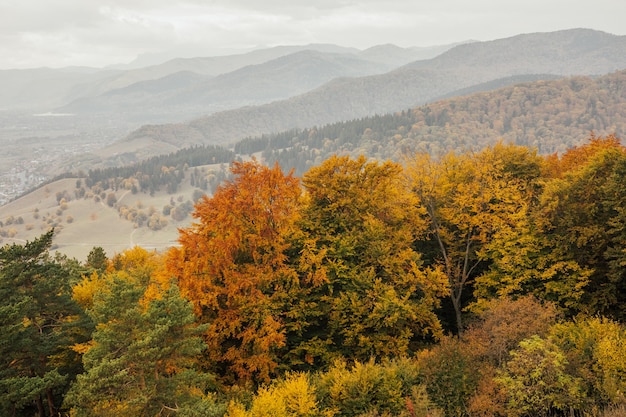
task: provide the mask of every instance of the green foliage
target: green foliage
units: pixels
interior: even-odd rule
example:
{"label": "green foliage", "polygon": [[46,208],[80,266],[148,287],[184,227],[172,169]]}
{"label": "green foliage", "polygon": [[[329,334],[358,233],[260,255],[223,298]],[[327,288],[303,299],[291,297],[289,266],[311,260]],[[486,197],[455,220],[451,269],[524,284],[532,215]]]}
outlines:
{"label": "green foliage", "polygon": [[489,270],[477,278],[475,288],[476,301],[471,308],[477,312],[488,299],[506,296],[515,296],[532,293],[540,299],[554,302],[569,315],[579,312],[607,315],[620,320],[624,314],[624,267],[626,263],[623,249],[626,242],[623,208],[626,203],[626,187],[624,181],[626,170],[626,152],[614,136],[603,138],[592,135],[587,143],[564,154],[562,158],[550,157],[546,163],[547,177],[543,177],[541,191],[531,202],[529,213],[506,233],[497,235],[485,253],[492,261]]}
{"label": "green foliage", "polygon": [[184,176],[185,168],[209,164],[228,163],[233,160],[235,156],[233,152],[218,146],[197,146],[189,148],[182,149],[167,155],[156,156],[149,159],[122,167],[115,167],[90,170],[84,184],[93,189],[100,188],[104,190],[123,188],[132,189],[134,194],[138,191],[154,193],[164,187],[169,194],[175,193]]}
{"label": "green foliage", "polygon": [[463,416],[467,414],[467,403],[471,395],[476,389],[479,375],[476,367],[477,363],[472,357],[458,338],[449,336],[442,339],[439,344],[430,349],[421,351],[418,358],[420,381],[426,388],[430,399],[439,407],[444,410],[446,416]]}
{"label": "green foliage", "polygon": [[[624,208],[626,204],[626,149],[618,145],[595,148],[583,165],[566,172],[563,178],[557,178],[549,183],[543,196],[539,220],[540,230],[547,242],[546,257],[556,258],[556,262],[569,262],[584,274],[585,280],[557,291],[577,291],[576,303],[568,307],[591,314],[600,314],[622,320],[626,317],[623,306],[626,301],[626,278],[624,266],[626,262],[624,247],[626,243]],[[562,280],[553,280],[550,287],[546,286],[546,290],[551,291],[564,285],[568,280],[565,276]],[[599,139],[593,137],[587,147],[591,148]],[[585,153],[585,146],[577,151]]]}
{"label": "green foliage", "polygon": [[196,326],[191,303],[181,298],[177,287],[173,284],[161,299],[151,300],[145,309],[139,302],[145,290],[142,285],[125,279],[114,278],[107,291],[97,293],[89,313],[93,320],[98,324],[93,335],[93,345],[82,357],[86,372],[79,376],[66,397],[66,405],[72,409],[75,416],[136,416],[173,415],[184,410],[190,415],[206,401],[204,393],[210,378],[195,371],[195,360],[204,348],[200,335],[204,329]]}
{"label": "green foliage", "polygon": [[508,416],[547,416],[554,410],[564,411],[579,408],[584,399],[581,380],[567,373],[567,361],[561,349],[549,339],[543,339],[538,336],[533,336],[519,343],[519,348],[511,353],[512,359],[507,363],[503,372],[495,380],[506,390]]}
{"label": "green foliage", "polygon": [[79,278],[73,274],[72,266],[50,258],[48,252],[54,232],[50,231],[37,239],[24,245],[7,245],[0,249],[0,406],[7,412],[11,411],[17,415],[32,415],[36,409],[40,416],[56,414],[68,385],[81,370],[79,358],[70,348],[74,343],[84,342],[85,334],[83,328],[89,325],[81,318],[79,306],[72,300],[70,283]]}
{"label": "green foliage", "polygon": [[103,248],[98,246],[93,248],[89,253],[87,257],[86,266],[93,269],[98,272],[101,273],[105,271],[108,263],[108,259],[105,252]]}
{"label": "green foliage", "polygon": [[584,383],[587,401],[586,407],[626,404],[626,329],[623,324],[604,318],[587,318],[559,324],[554,326],[551,331],[551,337],[562,349],[569,363],[568,369],[571,374],[578,376]]}
{"label": "green foliage", "polygon": [[306,191],[306,201],[300,224],[304,235],[299,243],[304,271],[315,284],[306,299],[315,303],[320,316],[314,311],[303,319],[310,323],[308,331],[335,352],[363,361],[370,357],[399,356],[409,353],[420,340],[441,335],[440,324],[434,312],[445,289],[444,277],[438,269],[424,268],[419,254],[412,249],[412,242],[423,233],[425,226],[414,198],[408,191],[399,165],[388,162],[384,163],[369,162],[364,158],[333,157],[306,173],[303,180]]}

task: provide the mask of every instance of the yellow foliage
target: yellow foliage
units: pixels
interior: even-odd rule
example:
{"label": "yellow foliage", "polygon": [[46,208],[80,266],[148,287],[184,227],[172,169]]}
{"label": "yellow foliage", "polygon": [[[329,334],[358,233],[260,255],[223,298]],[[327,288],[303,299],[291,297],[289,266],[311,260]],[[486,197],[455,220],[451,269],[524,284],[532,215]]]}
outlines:
{"label": "yellow foliage", "polygon": [[156,251],[149,251],[136,245],[134,248],[126,250],[114,256],[106,272],[127,271],[133,275],[137,275],[137,273],[150,273],[158,267],[160,261],[159,256]]}
{"label": "yellow foliage", "polygon": [[626,328],[621,324],[606,318],[594,317],[572,322],[567,322],[555,325],[552,329],[552,336],[558,344],[562,345],[569,361],[575,367],[576,371],[595,391],[604,401],[615,404],[626,404]]}
{"label": "yellow foliage", "polygon": [[[459,331],[463,327],[461,318],[463,291],[472,281],[479,266],[485,259],[485,252],[495,237],[515,228],[526,218],[528,207],[527,177],[532,177],[535,166],[539,163],[535,156],[516,146],[498,144],[477,154],[469,153],[458,155],[450,152],[439,160],[434,160],[427,154],[418,154],[408,163],[407,172],[411,182],[413,191],[426,211],[431,235],[438,247],[437,259],[448,279],[450,297],[454,307]],[[514,163],[522,157],[528,162]]]}
{"label": "yellow foliage", "polygon": [[104,277],[100,277],[95,270],[89,277],[84,276],[82,281],[81,281],[72,288],[72,297],[79,305],[85,309],[90,308],[93,304],[93,298],[96,293],[103,290],[106,286],[106,280]]}
{"label": "yellow foliage", "polygon": [[248,417],[249,415],[244,406],[240,403],[235,401],[231,401],[228,407],[225,417]]}
{"label": "yellow foliage", "polygon": [[231,402],[226,417],[312,417],[320,415],[317,405],[314,389],[310,384],[307,374],[301,373],[294,373],[288,375],[283,379],[271,385],[260,388],[257,394],[254,398],[249,411],[246,411],[242,405],[236,402]]}
{"label": "yellow foliage", "polygon": [[71,350],[82,355],[83,354],[85,353],[90,349],[96,344],[96,342],[92,340],[89,341],[85,343],[78,343],[71,346],[70,347]]}

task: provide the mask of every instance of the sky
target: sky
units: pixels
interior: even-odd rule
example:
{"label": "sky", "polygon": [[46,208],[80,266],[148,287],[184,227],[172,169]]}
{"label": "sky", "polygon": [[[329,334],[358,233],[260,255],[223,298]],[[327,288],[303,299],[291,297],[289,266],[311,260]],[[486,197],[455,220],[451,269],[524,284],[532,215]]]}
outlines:
{"label": "sky", "polygon": [[381,44],[391,43],[403,47],[440,45],[469,40],[484,41],[508,37],[523,33],[544,32],[583,27],[626,36],[626,0],[305,0],[109,0],[0,0],[0,69],[19,68],[79,66],[101,67],[131,62],[140,56],[145,63],[176,57],[210,56],[242,53],[253,49],[283,45],[304,45],[314,43],[329,43],[362,49]]}

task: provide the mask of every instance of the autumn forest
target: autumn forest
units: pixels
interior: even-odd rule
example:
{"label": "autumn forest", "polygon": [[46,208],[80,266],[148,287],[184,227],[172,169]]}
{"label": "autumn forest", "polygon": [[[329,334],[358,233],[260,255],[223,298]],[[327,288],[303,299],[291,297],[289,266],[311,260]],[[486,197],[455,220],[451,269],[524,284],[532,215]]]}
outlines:
{"label": "autumn forest", "polygon": [[0,247],[0,409],[8,416],[360,417],[529,416],[573,416],[614,417],[626,414],[626,149],[617,137],[591,135],[583,145],[544,157],[532,148],[501,142],[478,151],[453,152],[437,157],[424,153],[407,153],[401,162],[333,155],[298,176],[253,159],[231,163],[232,178],[198,200],[193,209],[194,224],[180,230],[178,244],[162,254],[139,246],[108,258],[102,247],[94,247],[85,262],[50,253],[54,229],[29,242]]}

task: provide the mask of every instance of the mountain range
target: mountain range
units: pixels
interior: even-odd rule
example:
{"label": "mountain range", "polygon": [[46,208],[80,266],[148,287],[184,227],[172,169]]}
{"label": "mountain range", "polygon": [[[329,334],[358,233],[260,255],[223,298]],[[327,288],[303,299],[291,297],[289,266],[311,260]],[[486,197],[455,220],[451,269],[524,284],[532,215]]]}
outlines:
{"label": "mountain range", "polygon": [[[320,80],[317,84],[305,78],[301,87],[296,90],[302,92],[338,76],[357,76],[387,71],[410,62],[435,56],[454,46],[454,44],[430,47],[400,48],[394,45],[381,45],[364,50],[324,44],[280,46],[236,55],[174,59],[155,65],[132,69],[71,67],[58,69],[42,68],[19,70],[0,70],[0,89],[4,92],[0,98],[0,109],[11,110],[21,109],[37,111],[75,111],[79,113],[112,112],[124,113],[139,101],[150,104],[147,108],[134,108],[135,117],[139,114],[145,120],[154,121],[168,112],[157,109],[160,104],[176,114],[186,117],[193,113],[194,105],[191,114],[161,99],[162,94],[179,88],[178,95],[184,95],[190,91],[211,88],[211,83],[205,84],[213,78],[235,72],[232,76],[221,79],[223,89],[236,86],[239,81],[248,77],[251,81],[269,71],[285,71],[296,72],[307,58],[297,57],[298,53],[309,52],[313,66],[316,60],[325,55],[330,69],[318,67],[320,74],[314,75]],[[230,100],[236,108],[251,100],[245,96],[243,101]],[[281,62],[280,58],[296,55],[289,61]],[[343,73],[340,62],[343,58],[345,67]],[[203,109],[200,114],[209,113],[210,109]],[[272,96],[287,97],[274,92]],[[129,102],[123,102],[125,94]],[[140,99],[138,93],[144,94]],[[250,67],[242,72],[237,71]]]}
{"label": "mountain range", "polygon": [[556,32],[528,34],[487,42],[474,42],[458,45],[433,58],[415,61],[384,73],[365,76],[336,78],[313,90],[290,98],[265,104],[218,112],[183,123],[143,126],[122,140],[129,148],[148,156],[149,148],[164,143],[175,148],[189,146],[195,143],[214,144],[228,144],[244,138],[296,128],[303,128],[403,110],[444,97],[449,97],[466,92],[513,84],[521,81],[579,75],[595,76],[626,68],[626,36],[617,36],[587,29],[574,29]]}

